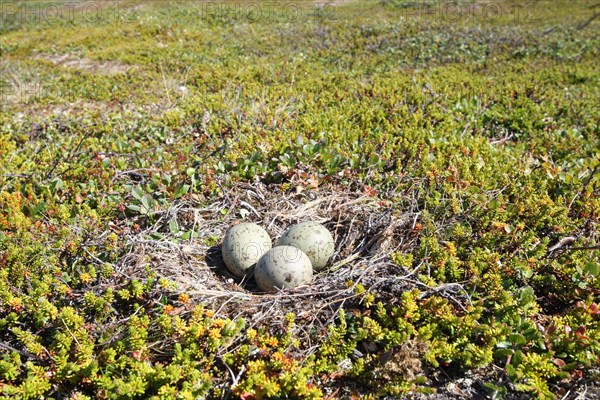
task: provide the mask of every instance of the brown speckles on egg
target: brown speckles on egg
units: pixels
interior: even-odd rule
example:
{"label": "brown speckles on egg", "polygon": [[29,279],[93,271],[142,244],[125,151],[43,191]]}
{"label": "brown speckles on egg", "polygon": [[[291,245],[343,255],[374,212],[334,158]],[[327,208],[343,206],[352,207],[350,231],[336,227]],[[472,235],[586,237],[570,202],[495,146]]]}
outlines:
{"label": "brown speckles on egg", "polygon": [[268,251],[272,246],[271,240],[268,234],[263,228],[256,224],[252,223],[241,223],[230,228],[225,235],[222,245],[222,249],[223,259],[228,270],[235,276],[242,277],[252,272],[254,266],[260,257]]}
{"label": "brown speckles on egg", "polygon": [[306,254],[299,249],[291,246],[276,246],[260,258],[256,266],[254,277],[260,290],[267,292],[272,291],[276,289],[291,288],[306,284],[312,280],[313,270],[310,260]]}
{"label": "brown speckles on egg", "polygon": [[308,256],[315,271],[320,271],[325,267],[334,253],[334,241],[330,232],[322,225],[316,222],[308,221],[291,226],[281,237],[278,241],[276,245],[288,245],[296,247],[302,250]]}

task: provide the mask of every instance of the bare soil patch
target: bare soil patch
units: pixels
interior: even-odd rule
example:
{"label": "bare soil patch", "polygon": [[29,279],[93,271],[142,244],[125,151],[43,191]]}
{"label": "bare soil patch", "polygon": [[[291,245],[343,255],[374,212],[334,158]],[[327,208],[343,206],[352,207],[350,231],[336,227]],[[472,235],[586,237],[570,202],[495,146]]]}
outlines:
{"label": "bare soil patch", "polygon": [[53,63],[71,69],[77,69],[96,73],[106,75],[114,75],[126,73],[131,70],[131,67],[121,63],[113,61],[102,61],[94,60],[75,54],[56,54],[52,55],[41,55],[40,58],[51,61]]}

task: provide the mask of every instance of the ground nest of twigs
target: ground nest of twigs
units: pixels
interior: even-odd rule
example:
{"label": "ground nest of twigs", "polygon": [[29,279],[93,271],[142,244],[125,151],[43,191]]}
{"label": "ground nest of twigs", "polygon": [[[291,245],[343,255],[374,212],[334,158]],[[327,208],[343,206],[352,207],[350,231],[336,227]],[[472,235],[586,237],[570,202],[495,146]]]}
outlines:
{"label": "ground nest of twigs", "polygon": [[[405,210],[398,209],[395,202],[333,186],[291,193],[283,191],[280,185],[253,184],[238,184],[227,190],[219,200],[208,205],[202,205],[203,201],[188,200],[177,203],[161,214],[156,222],[128,238],[131,251],[122,261],[119,267],[124,274],[131,276],[142,273],[149,265],[158,275],[176,283],[178,292],[187,293],[193,302],[202,303],[228,318],[244,317],[252,326],[273,323],[293,311],[302,321],[306,336],[316,337],[315,332],[320,332],[334,321],[342,307],[359,307],[364,296],[371,291],[378,299],[396,303],[401,293],[420,284],[410,278],[414,272],[396,265],[390,256],[395,252],[409,252],[417,245],[418,237],[414,231],[420,214],[416,208]],[[260,293],[252,278],[241,281],[228,272],[221,257],[220,242],[228,228],[241,220],[254,222],[264,227],[274,241],[292,224],[304,221],[318,221],[328,228],[335,240],[335,253],[328,268],[314,276],[312,283],[292,290],[288,289],[274,293]],[[169,223],[175,219],[182,229],[192,229],[198,236],[189,240],[173,241],[169,234]],[[150,234],[163,233],[161,240],[149,239]],[[355,287],[360,283],[367,291],[358,294]]]}

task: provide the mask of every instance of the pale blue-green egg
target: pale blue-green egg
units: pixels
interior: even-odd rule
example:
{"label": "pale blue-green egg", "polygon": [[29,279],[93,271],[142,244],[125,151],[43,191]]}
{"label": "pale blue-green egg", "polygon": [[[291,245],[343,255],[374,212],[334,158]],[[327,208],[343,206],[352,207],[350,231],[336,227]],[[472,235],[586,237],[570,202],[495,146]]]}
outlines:
{"label": "pale blue-green egg", "polygon": [[228,270],[234,275],[241,278],[252,273],[253,269],[259,258],[267,252],[272,246],[271,239],[266,230],[254,223],[241,223],[231,227],[226,233],[222,245],[222,253],[223,259]]}
{"label": "pale blue-green egg", "polygon": [[319,271],[323,269],[334,254],[334,240],[330,232],[322,225],[316,222],[310,221],[293,225],[281,236],[276,245],[288,245],[296,247],[302,250],[309,258],[313,267],[314,271]]}
{"label": "pale blue-green egg", "polygon": [[261,257],[257,263],[254,273],[255,280],[260,290],[267,292],[273,291],[277,289],[294,288],[311,282],[313,275],[313,270],[309,257],[301,250],[292,246],[276,246]]}

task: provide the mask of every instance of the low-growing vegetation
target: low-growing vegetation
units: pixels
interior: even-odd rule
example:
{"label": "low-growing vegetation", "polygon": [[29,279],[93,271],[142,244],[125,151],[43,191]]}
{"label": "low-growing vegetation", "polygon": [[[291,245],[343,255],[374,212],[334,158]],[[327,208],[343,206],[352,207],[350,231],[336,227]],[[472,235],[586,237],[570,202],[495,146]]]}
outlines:
{"label": "low-growing vegetation", "polygon": [[[85,2],[0,3],[0,394],[13,399],[394,398],[405,396],[440,398],[593,398],[600,395],[600,230],[600,80],[597,5],[592,2],[459,2],[377,0],[334,2]],[[337,246],[332,263],[306,287],[261,295],[252,281],[234,279],[224,268],[218,245],[228,227],[241,220],[259,223],[275,238],[291,223],[314,219],[332,231]]]}

